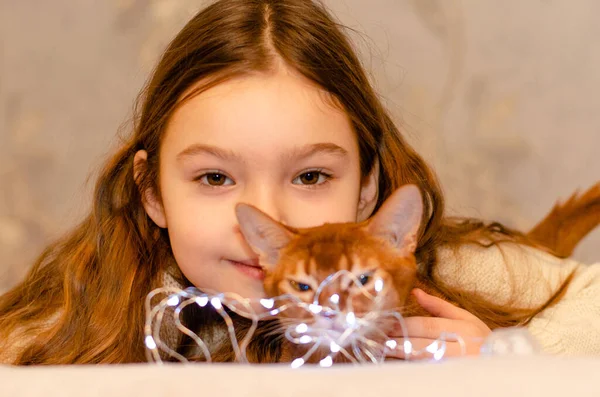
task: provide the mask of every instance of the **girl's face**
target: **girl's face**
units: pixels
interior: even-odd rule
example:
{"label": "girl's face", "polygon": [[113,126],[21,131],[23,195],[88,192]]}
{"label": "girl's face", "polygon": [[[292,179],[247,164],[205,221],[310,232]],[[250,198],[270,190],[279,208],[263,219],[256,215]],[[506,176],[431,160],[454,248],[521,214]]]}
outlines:
{"label": "girl's face", "polygon": [[160,182],[161,200],[153,200],[145,205],[147,212],[157,225],[168,229],[173,253],[182,272],[197,288],[222,292],[234,292],[249,298],[264,297],[262,281],[264,276],[258,257],[241,235],[235,215],[235,205],[240,202],[252,204],[284,224],[295,227],[312,227],[328,222],[353,222],[368,217],[376,199],[376,177],[361,179],[357,140],[346,114],[328,103],[324,92],[304,78],[287,69],[272,75],[258,75],[231,80],[205,91],[185,103],[175,112],[168,125],[160,151]]}

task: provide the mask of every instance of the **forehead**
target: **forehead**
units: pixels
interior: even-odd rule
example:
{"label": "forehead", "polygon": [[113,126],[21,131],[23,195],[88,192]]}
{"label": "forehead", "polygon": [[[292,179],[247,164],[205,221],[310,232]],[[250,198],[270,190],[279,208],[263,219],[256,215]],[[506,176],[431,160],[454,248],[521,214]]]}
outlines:
{"label": "forehead", "polygon": [[325,273],[338,271],[342,269],[351,270],[352,266],[358,264],[362,267],[367,267],[379,262],[386,256],[385,250],[382,249],[381,242],[368,234],[357,225],[339,224],[327,224],[303,233],[286,248],[282,256],[282,260],[297,263],[305,263],[308,267],[312,264]]}
{"label": "forehead", "polygon": [[278,147],[294,145],[320,143],[325,140],[340,146],[349,151],[357,151],[357,145],[351,124],[345,112],[335,105],[327,94],[302,76],[287,70],[283,70],[273,74],[250,75],[226,81],[185,101],[176,111],[169,122],[163,143],[164,149],[180,150],[191,144],[199,143],[227,148],[232,151],[264,153]]}

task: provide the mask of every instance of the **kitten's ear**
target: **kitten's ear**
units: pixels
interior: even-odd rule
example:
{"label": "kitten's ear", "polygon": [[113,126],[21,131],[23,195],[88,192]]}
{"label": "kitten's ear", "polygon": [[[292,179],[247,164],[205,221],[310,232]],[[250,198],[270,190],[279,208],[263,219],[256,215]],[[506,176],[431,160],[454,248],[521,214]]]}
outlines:
{"label": "kitten's ear", "polygon": [[417,236],[423,212],[423,207],[422,196],[417,186],[413,185],[405,185],[398,189],[387,199],[379,210],[369,221],[367,227],[369,232],[374,235],[385,238],[395,247],[401,250],[406,254],[410,254],[415,252],[417,245]]}
{"label": "kitten's ear", "polygon": [[289,243],[293,236],[293,232],[286,227],[255,207],[247,204],[240,203],[235,206],[236,214],[243,236],[250,245],[261,257],[261,264],[269,270],[276,265],[279,259],[279,251]]}

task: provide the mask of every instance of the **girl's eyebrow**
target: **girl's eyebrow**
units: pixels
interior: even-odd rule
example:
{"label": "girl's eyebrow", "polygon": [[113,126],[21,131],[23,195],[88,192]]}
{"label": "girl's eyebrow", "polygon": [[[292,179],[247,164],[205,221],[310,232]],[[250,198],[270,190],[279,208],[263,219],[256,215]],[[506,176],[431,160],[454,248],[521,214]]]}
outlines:
{"label": "girl's eyebrow", "polygon": [[219,158],[223,160],[234,160],[240,162],[245,162],[240,155],[230,150],[223,149],[216,146],[196,143],[189,146],[177,155],[177,159],[181,161],[181,160],[201,154],[207,154]]}
{"label": "girl's eyebrow", "polygon": [[286,159],[293,158],[299,160],[307,158],[319,153],[323,153],[330,154],[340,157],[344,157],[348,154],[347,150],[333,143],[316,143],[294,148],[291,152],[283,154],[282,153],[282,157]]}
{"label": "girl's eyebrow", "polygon": [[[282,153],[281,157],[288,161],[291,159],[299,160],[307,158],[319,153],[331,154],[342,158],[348,154],[347,150],[333,143],[316,143],[294,148],[289,152]],[[207,154],[225,160],[232,160],[244,163],[244,159],[239,154],[232,151],[215,146],[197,143],[189,146],[177,155],[177,159],[180,161],[186,158],[201,154]]]}

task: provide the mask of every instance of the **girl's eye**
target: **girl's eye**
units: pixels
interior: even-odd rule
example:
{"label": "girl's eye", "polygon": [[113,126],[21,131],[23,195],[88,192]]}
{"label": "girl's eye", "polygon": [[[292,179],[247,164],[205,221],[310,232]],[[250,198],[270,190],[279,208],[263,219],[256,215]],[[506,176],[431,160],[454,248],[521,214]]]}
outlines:
{"label": "girl's eye", "polygon": [[316,185],[324,183],[328,181],[331,176],[321,171],[314,171],[304,172],[295,178],[292,183],[302,185]]}
{"label": "girl's eye", "polygon": [[308,285],[303,283],[297,282],[293,280],[290,280],[290,285],[291,283],[292,287],[301,292],[305,292],[311,290],[311,287]]}
{"label": "girl's eye", "polygon": [[360,283],[360,284],[364,286],[365,285],[368,283],[371,277],[370,274],[363,274],[359,276],[358,280]]}
{"label": "girl's eye", "polygon": [[210,172],[212,173],[207,173],[202,175],[198,180],[202,183],[206,185],[213,186],[219,186],[232,185],[234,184],[233,180],[222,173],[214,172]]}

